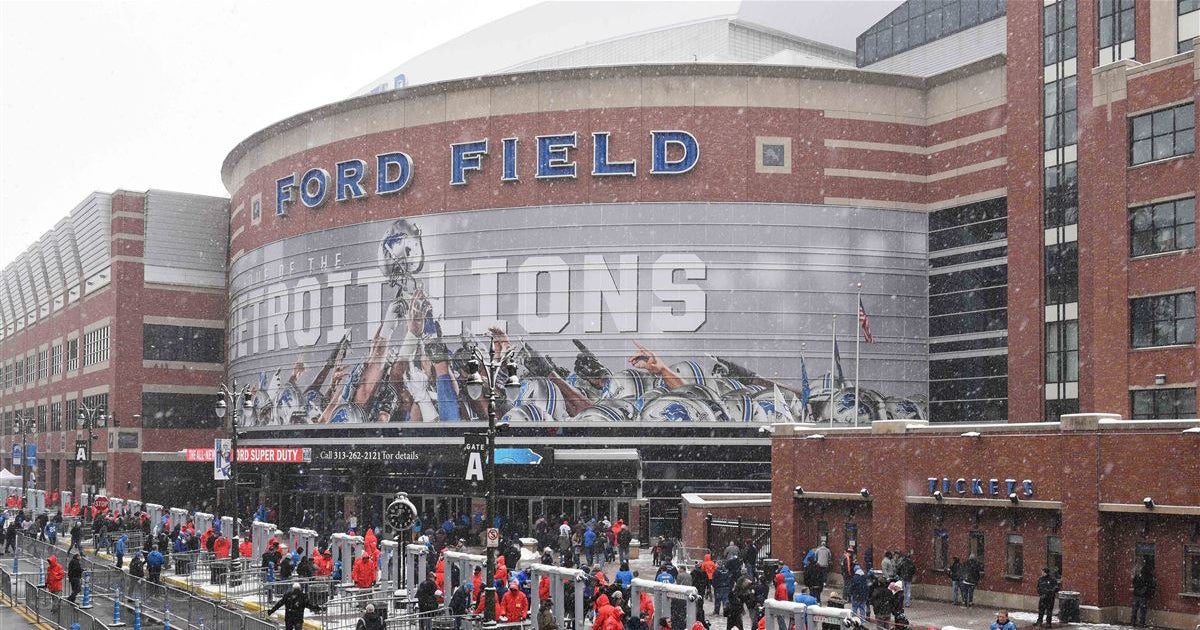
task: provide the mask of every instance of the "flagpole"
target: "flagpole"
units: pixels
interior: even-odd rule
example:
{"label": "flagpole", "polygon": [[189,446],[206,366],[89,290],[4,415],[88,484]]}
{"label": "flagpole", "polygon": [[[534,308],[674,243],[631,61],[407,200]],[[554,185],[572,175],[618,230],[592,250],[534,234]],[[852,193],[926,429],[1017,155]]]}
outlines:
{"label": "flagpole", "polygon": [[[861,322],[856,326],[855,365],[854,407],[854,426],[858,427],[859,407],[859,371],[860,349],[860,343],[862,328]],[[860,281],[857,285],[858,293],[857,292],[858,302],[855,308],[861,308],[861,288],[862,284]],[[859,315],[856,311],[856,321]]]}
{"label": "flagpole", "polygon": [[[806,352],[806,342],[802,342],[801,347],[801,392],[804,391],[807,379],[806,370],[804,362],[804,355]],[[802,415],[801,422],[806,423],[808,419],[808,402],[807,397],[802,402],[801,409]]]}
{"label": "flagpole", "polygon": [[829,414],[830,428],[833,428],[834,414],[833,404],[836,387],[835,357],[836,351],[836,322],[837,316],[835,313],[833,316],[831,354],[831,366],[829,374],[829,381],[830,387],[827,406]]}

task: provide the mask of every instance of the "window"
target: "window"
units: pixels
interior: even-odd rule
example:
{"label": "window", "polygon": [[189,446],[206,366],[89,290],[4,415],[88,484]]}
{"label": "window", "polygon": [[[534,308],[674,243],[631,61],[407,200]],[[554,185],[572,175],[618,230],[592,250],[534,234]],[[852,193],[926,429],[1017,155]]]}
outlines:
{"label": "window", "polygon": [[208,394],[158,393],[142,393],[142,426],[146,428],[220,428],[222,424],[213,411],[213,396]]}
{"label": "window", "polygon": [[1135,165],[1182,155],[1193,154],[1195,147],[1195,108],[1194,103],[1183,105],[1133,117],[1130,124],[1130,164]]}
{"label": "window", "polygon": [[1044,7],[1043,35],[1044,39],[1044,65],[1050,65],[1076,57],[1077,35],[1077,29],[1076,4],[1075,0],[1063,0]]}
{"label": "window", "polygon": [[25,360],[25,383],[31,386],[35,384],[37,371],[36,361],[35,356],[31,354]]}
{"label": "window", "polygon": [[932,545],[933,569],[936,571],[944,571],[948,570],[949,564],[949,535],[946,530],[940,529],[933,534]]}
{"label": "window", "polygon": [[83,338],[83,367],[87,367],[108,361],[109,355],[109,327],[105,326],[86,333]]}
{"label": "window", "polygon": [[223,363],[224,330],[219,328],[145,324],[143,339],[143,356],[145,360],[198,362],[207,363]]}
{"label": "window", "polygon": [[1078,223],[1078,193],[1077,162],[1069,162],[1046,168],[1044,174],[1045,180],[1044,197],[1045,229],[1054,228]]}
{"label": "window", "polygon": [[818,546],[823,543],[823,544],[829,545],[829,534],[828,521],[824,520],[819,520],[817,523],[817,540]]}
{"label": "window", "polygon": [[66,346],[66,369],[68,372],[78,370],[79,352],[79,341],[77,338],[68,340]]}
{"label": "window", "polygon": [[1172,251],[1189,249],[1195,247],[1196,232],[1195,217],[1195,197],[1133,208],[1130,214],[1131,238],[1131,255],[1135,257]]}
{"label": "window", "polygon": [[1078,242],[1067,242],[1047,245],[1044,250],[1045,262],[1045,290],[1046,304],[1067,304],[1078,301]]}
{"label": "window", "polygon": [[846,522],[844,528],[844,543],[847,548],[852,547],[856,549],[858,547],[857,543],[858,527],[855,522]]}
{"label": "window", "polygon": [[11,364],[4,364],[0,369],[0,388],[9,389],[12,387],[12,368]]}
{"label": "window", "polygon": [[[1107,63],[1123,57],[1120,44],[1135,40],[1135,25],[1134,0],[1099,0],[1099,45],[1101,49],[1101,64]],[[1105,51],[1110,55],[1106,58]],[[1113,50],[1104,51],[1109,48]]]}
{"label": "window", "polygon": [[1045,401],[1046,420],[1050,422],[1056,422],[1060,421],[1062,415],[1073,414],[1079,413],[1079,400],[1076,398],[1066,398]]}
{"label": "window", "polygon": [[983,532],[974,531],[969,533],[968,542],[968,556],[974,556],[979,561],[981,566],[984,566],[985,549],[984,536]]}
{"label": "window", "polygon": [[1190,594],[1200,594],[1200,545],[1185,545],[1184,550],[1184,569],[1183,592]]}
{"label": "window", "polygon": [[78,427],[78,401],[75,399],[68,399],[65,403],[64,409],[65,429],[69,431],[75,431]]}
{"label": "window", "polygon": [[[99,422],[99,416],[107,411],[108,405],[108,393],[104,393],[89,396],[85,396],[82,400],[82,406],[90,410],[94,413],[96,422]],[[76,414],[77,421],[79,412],[77,409]]]}
{"label": "window", "polygon": [[1077,382],[1079,361],[1078,320],[1046,323],[1046,383],[1056,383]]}
{"label": "window", "polygon": [[1139,390],[1131,392],[1131,398],[1134,420],[1149,419],[1170,419],[1195,418],[1197,412],[1195,388],[1167,388],[1163,389]]}
{"label": "window", "polygon": [[1048,536],[1046,540],[1046,565],[1055,577],[1060,577],[1062,574],[1063,561],[1062,552],[1062,542],[1060,536]]}
{"label": "window", "polygon": [[1139,572],[1144,567],[1148,567],[1153,574],[1155,567],[1155,547],[1154,543],[1141,542],[1136,544],[1135,549],[1135,564],[1133,573]]}
{"label": "window", "polygon": [[52,403],[50,406],[50,430],[56,432],[62,430],[62,403]]}
{"label": "window", "polygon": [[62,373],[63,346],[60,344],[51,347],[50,366],[50,376],[60,376]]}
{"label": "window", "polygon": [[1006,541],[1005,566],[1005,573],[1006,577],[1019,578],[1023,576],[1024,563],[1023,562],[1023,536],[1015,534],[1009,534]]}
{"label": "window", "polygon": [[14,362],[14,385],[20,387],[24,382],[24,360],[19,358]]}
{"label": "window", "polygon": [[0,434],[5,435],[9,435],[13,434],[13,428],[12,424],[13,420],[13,416],[12,412],[5,412],[3,415],[2,425],[0,425]]}
{"label": "window", "polygon": [[1178,54],[1193,50],[1193,39],[1200,34],[1200,0],[1177,0],[1177,31],[1179,39],[1177,49]]}
{"label": "window", "polygon": [[38,405],[36,409],[36,421],[37,431],[39,434],[46,433],[47,429],[48,413],[48,409],[47,405]]}
{"label": "window", "polygon": [[1196,323],[1195,292],[1131,299],[1131,345],[1136,348],[1195,343]]}
{"label": "window", "polygon": [[38,380],[41,381],[47,379],[49,372],[49,350],[42,350],[38,353],[37,360],[37,366]]}
{"label": "window", "polygon": [[1077,100],[1076,77],[1072,76],[1044,84],[1044,150],[1050,150],[1077,144]]}

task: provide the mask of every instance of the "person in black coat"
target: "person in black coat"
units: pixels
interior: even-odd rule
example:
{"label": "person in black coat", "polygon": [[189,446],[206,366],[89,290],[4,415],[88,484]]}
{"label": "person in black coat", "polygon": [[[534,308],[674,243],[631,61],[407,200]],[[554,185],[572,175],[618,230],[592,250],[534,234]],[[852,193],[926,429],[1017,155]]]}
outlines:
{"label": "person in black coat", "polygon": [[435,573],[429,571],[425,580],[419,586],[416,593],[418,606],[418,610],[420,614],[420,626],[421,630],[431,630],[432,626],[432,618],[434,613],[438,608],[438,600],[439,592],[437,588]]}
{"label": "person in black coat", "polygon": [[76,598],[81,589],[83,570],[80,555],[79,553],[73,553],[67,569],[67,576],[71,589],[71,593],[68,599],[73,603],[75,603]]}
{"label": "person in black coat", "polygon": [[309,600],[308,595],[301,590],[301,585],[296,582],[290,592],[285,595],[270,608],[267,613],[268,617],[281,607],[285,609],[285,630],[302,630],[305,608],[315,613],[322,613],[322,608]]}
{"label": "person in black coat", "polygon": [[1048,568],[1043,568],[1042,575],[1039,579],[1037,585],[1037,591],[1039,600],[1038,605],[1038,617],[1035,625],[1042,626],[1043,622],[1043,614],[1045,619],[1045,627],[1052,627],[1052,618],[1055,599],[1060,588],[1058,580],[1051,574],[1051,570]]}
{"label": "person in black coat", "polygon": [[1154,596],[1156,589],[1156,581],[1152,569],[1149,564],[1144,564],[1139,572],[1134,575],[1132,582],[1133,596],[1131,606],[1131,625],[1138,626],[1145,626],[1149,600]]}

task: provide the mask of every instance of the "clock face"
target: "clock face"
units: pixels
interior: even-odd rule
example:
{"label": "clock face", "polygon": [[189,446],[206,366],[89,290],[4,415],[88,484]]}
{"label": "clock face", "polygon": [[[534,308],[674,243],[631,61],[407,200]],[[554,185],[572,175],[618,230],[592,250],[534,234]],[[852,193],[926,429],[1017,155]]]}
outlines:
{"label": "clock face", "polygon": [[416,516],[416,510],[414,505],[406,499],[397,499],[388,505],[385,512],[385,516],[388,523],[392,528],[398,531],[406,531],[411,529],[414,524]]}

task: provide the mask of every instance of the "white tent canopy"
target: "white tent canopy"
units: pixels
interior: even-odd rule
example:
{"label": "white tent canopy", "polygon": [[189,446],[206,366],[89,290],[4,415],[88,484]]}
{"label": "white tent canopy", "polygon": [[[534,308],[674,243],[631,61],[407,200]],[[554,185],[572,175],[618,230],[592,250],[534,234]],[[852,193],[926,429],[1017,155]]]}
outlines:
{"label": "white tent canopy", "polygon": [[6,469],[0,469],[0,487],[7,486],[21,486],[21,476],[10,472]]}

